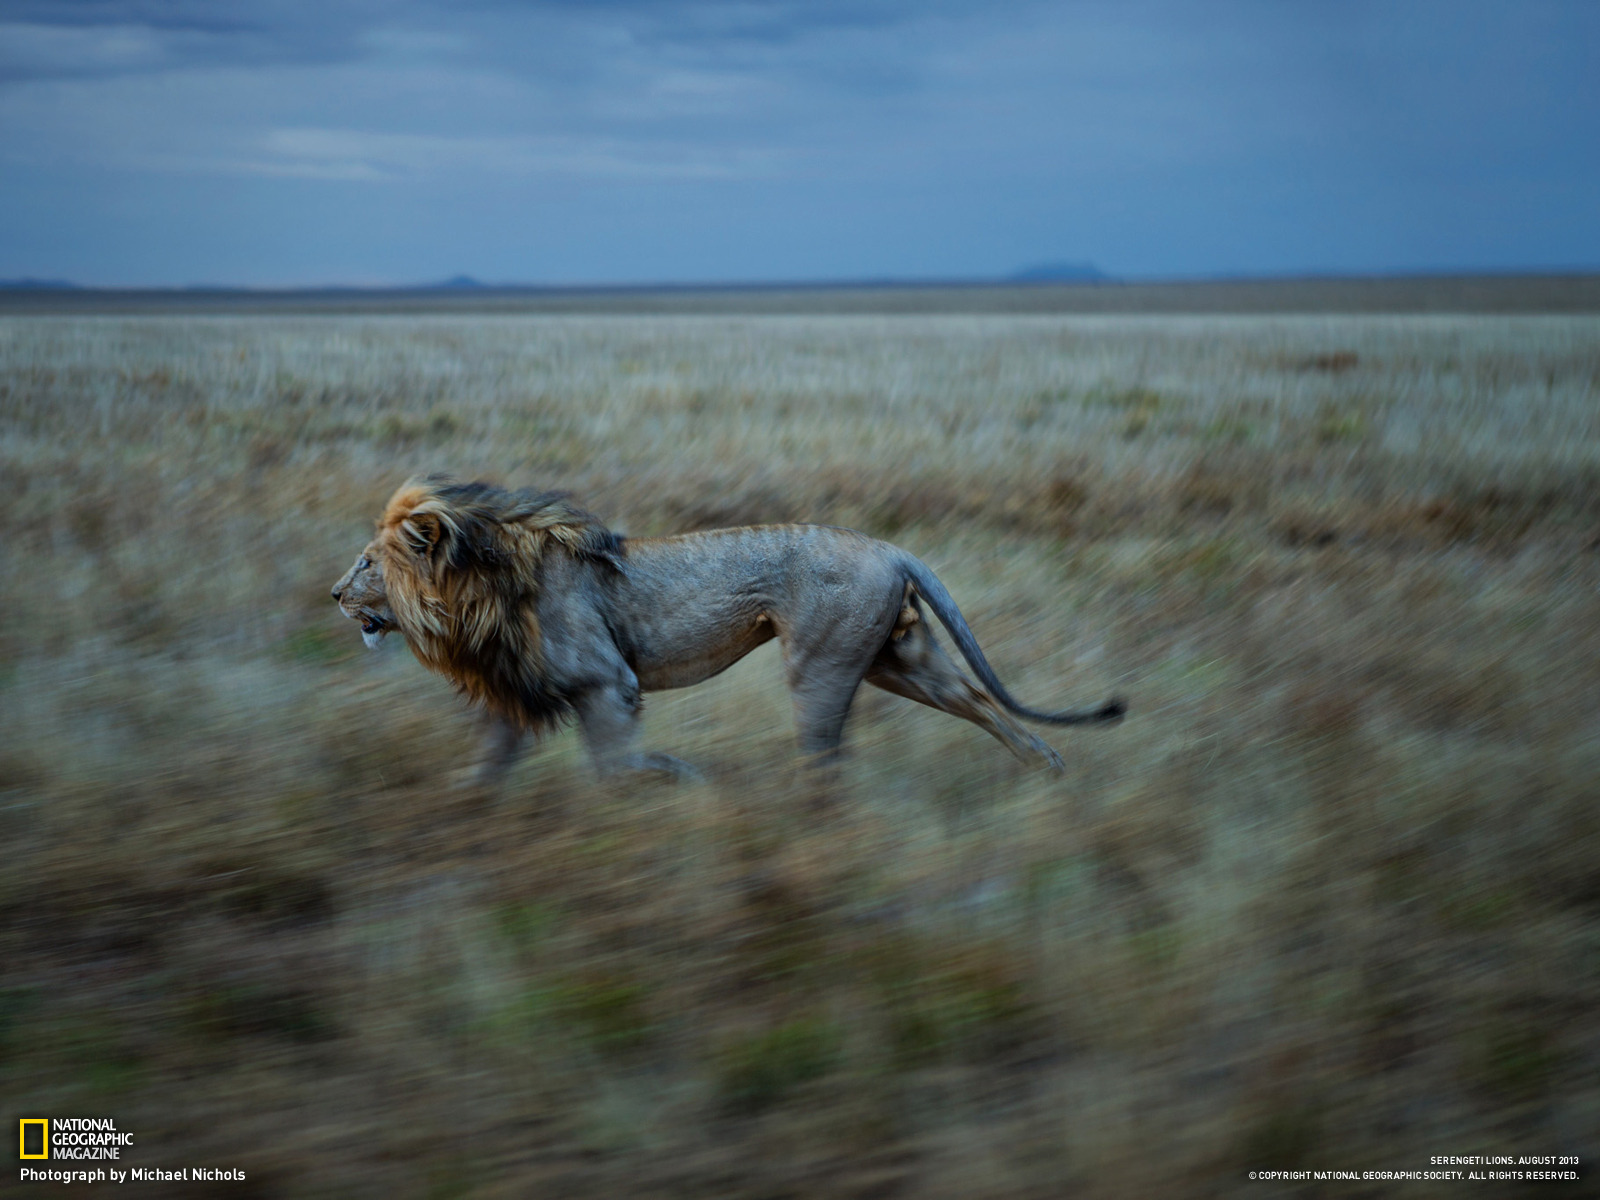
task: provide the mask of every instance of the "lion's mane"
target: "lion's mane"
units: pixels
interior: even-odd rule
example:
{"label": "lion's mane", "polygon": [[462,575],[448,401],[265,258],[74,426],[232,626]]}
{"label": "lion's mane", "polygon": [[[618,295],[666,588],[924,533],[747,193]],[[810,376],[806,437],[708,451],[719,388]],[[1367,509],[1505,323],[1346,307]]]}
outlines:
{"label": "lion's mane", "polygon": [[544,669],[537,605],[543,564],[551,553],[563,553],[622,570],[623,540],[559,492],[513,491],[482,483],[459,483],[440,475],[403,484],[390,500],[379,522],[376,541],[383,553],[383,570],[393,619],[419,660],[444,676],[471,701],[521,727],[537,731],[559,723],[572,713],[571,699],[552,687]]}

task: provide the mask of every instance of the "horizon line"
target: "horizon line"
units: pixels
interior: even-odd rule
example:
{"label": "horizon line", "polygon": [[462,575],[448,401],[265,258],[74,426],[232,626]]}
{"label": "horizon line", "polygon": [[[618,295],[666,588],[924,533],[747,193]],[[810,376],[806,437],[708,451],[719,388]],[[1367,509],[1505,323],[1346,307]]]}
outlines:
{"label": "horizon line", "polygon": [[1048,275],[1035,268],[998,276],[864,276],[815,279],[649,280],[622,282],[486,282],[464,274],[436,281],[404,283],[247,284],[229,283],[154,284],[84,284],[69,280],[26,276],[0,279],[0,293],[127,294],[246,296],[421,294],[547,294],[681,292],[726,292],[1003,288],[1034,290],[1049,288],[1087,289],[1222,284],[1543,278],[1582,278],[1600,275],[1600,266],[1484,268],[1435,268],[1353,271],[1313,269],[1264,272],[1223,272],[1163,275],[1116,275],[1100,272],[1088,264],[1074,264],[1075,270]]}

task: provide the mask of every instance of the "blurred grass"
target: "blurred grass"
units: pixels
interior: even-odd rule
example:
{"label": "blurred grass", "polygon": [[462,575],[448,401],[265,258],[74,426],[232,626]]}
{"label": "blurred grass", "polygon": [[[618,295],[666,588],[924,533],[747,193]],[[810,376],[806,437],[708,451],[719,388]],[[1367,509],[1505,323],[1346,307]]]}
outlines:
{"label": "blurred grass", "polygon": [[[5,468],[1,646],[0,1088],[7,1115],[106,1111],[139,1136],[139,1158],[244,1165],[258,1195],[1124,1195],[1240,1192],[1252,1167],[1419,1167],[1434,1153],[1600,1153],[1600,805],[1600,320],[1586,317],[857,317],[6,318],[0,321],[0,454]],[[841,805],[821,816],[794,771],[788,698],[770,647],[707,686],[649,699],[646,740],[700,765],[704,783],[599,788],[570,734],[548,740],[487,806],[451,790],[476,724],[397,644],[369,656],[326,596],[396,483],[424,468],[569,490],[630,534],[793,518],[850,525],[904,544],[941,572],[1012,690],[1043,706],[1127,693],[1133,712],[1118,730],[1057,733],[1067,775],[1029,773],[975,729],[874,692],[857,699]]]}

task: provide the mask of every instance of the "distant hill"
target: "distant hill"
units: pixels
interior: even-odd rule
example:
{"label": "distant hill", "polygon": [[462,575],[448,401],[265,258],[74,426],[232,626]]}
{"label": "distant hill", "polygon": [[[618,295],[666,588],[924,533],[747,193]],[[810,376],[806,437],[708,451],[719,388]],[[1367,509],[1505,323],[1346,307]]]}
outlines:
{"label": "distant hill", "polygon": [[1135,281],[1088,277],[1080,271],[1073,277],[1042,278],[1032,272],[1006,281],[876,282],[532,287],[501,284],[428,287],[186,290],[173,288],[106,289],[28,279],[0,284],[0,316],[29,313],[91,314],[326,313],[826,313],[830,314],[935,313],[1600,313],[1600,273],[1285,277]]}
{"label": "distant hill", "polygon": [[482,289],[490,286],[468,275],[457,275],[442,281],[422,285],[421,290],[453,290],[453,291]]}
{"label": "distant hill", "polygon": [[1112,278],[1090,263],[1085,262],[1067,263],[1058,262],[1040,264],[1023,269],[1010,277],[1011,282],[1064,283],[1077,282],[1086,283],[1109,282]]}

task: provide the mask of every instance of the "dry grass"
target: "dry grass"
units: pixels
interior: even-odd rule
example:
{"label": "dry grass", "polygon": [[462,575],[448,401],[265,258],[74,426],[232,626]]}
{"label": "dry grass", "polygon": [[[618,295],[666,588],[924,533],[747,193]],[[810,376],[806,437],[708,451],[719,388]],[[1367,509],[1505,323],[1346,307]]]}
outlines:
{"label": "dry grass", "polygon": [[[110,1114],[139,1137],[133,1163],[243,1165],[257,1196],[1273,1195],[1247,1169],[1423,1167],[1434,1153],[1600,1154],[1600,595],[1600,320],[1590,317],[8,318],[0,322],[0,461],[4,461],[0,937],[0,1083],[6,1114]],[[422,467],[570,490],[632,534],[797,517],[855,526],[904,544],[940,570],[1013,690],[1040,705],[1127,694],[1133,712],[1117,730],[1058,734],[1066,776],[1029,773],[975,729],[877,693],[857,701],[843,803],[820,818],[793,777],[788,701],[770,648],[700,689],[652,698],[645,740],[700,764],[705,784],[598,788],[566,734],[529,756],[498,803],[475,808],[450,787],[474,723],[396,644],[369,656],[327,597],[389,489]]]}

